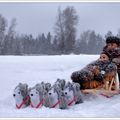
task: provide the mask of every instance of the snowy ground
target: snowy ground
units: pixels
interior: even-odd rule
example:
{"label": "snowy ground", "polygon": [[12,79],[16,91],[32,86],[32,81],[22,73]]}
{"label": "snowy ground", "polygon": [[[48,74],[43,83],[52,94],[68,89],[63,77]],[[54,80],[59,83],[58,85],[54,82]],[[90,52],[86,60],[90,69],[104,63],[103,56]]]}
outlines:
{"label": "snowy ground", "polygon": [[1,80],[0,89],[0,117],[42,117],[40,118],[47,117],[120,117],[120,95],[115,96],[111,99],[100,96],[94,97],[89,97],[91,98],[85,100],[84,103],[78,105],[72,106],[69,109],[65,110],[55,109],[51,109],[43,107],[40,109],[36,109],[29,107],[22,109],[19,110],[15,108],[15,103],[12,94],[13,94],[13,90],[18,83],[20,82],[24,83],[28,83],[29,87],[33,87],[36,83],[40,83],[42,81],[49,82],[53,84],[56,80],[58,78],[64,78],[67,80],[65,81],[70,81],[70,76],[72,72],[80,69],[92,61],[97,59],[99,55],[63,55],[61,56],[0,56],[0,82]]}

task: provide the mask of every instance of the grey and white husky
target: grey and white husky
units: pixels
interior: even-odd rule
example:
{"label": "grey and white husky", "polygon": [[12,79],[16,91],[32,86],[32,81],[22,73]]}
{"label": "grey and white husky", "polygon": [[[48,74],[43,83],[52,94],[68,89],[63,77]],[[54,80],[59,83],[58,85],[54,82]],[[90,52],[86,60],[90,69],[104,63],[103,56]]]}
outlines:
{"label": "grey and white husky", "polygon": [[83,102],[82,97],[82,95],[80,89],[80,85],[77,83],[72,83],[68,82],[65,86],[64,90],[63,91],[64,96],[68,106],[69,106],[81,103]]}
{"label": "grey and white husky", "polygon": [[18,109],[23,108],[29,105],[30,103],[30,101],[28,89],[28,85],[25,83],[26,84],[19,83],[15,88],[13,94],[14,99],[15,99],[16,106]]}
{"label": "grey and white husky", "polygon": [[54,84],[49,90],[47,94],[46,95],[46,102],[48,103],[48,107],[51,108],[55,108],[66,109],[67,108],[67,104],[64,98],[63,93],[60,87],[56,84]]}
{"label": "grey and white husky", "polygon": [[43,106],[43,105],[47,107],[47,104],[45,100],[47,99],[45,99],[45,95],[46,95],[48,90],[51,86],[51,84],[50,83],[46,83],[46,84],[43,82],[39,83],[41,84],[36,84],[34,87],[29,89],[29,93],[31,104],[32,107],[35,108],[39,108]]}

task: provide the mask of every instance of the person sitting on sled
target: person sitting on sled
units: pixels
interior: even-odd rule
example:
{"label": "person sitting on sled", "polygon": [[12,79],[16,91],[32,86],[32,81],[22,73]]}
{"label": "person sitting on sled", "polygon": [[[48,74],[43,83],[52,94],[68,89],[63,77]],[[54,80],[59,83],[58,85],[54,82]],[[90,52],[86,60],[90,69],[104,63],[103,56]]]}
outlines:
{"label": "person sitting on sled", "polygon": [[102,85],[104,81],[103,81],[105,74],[111,71],[115,71],[116,69],[116,68],[115,64],[110,62],[108,54],[106,52],[102,52],[100,55],[100,57],[95,61],[89,64],[85,67],[79,71],[76,71],[72,73],[71,78],[73,82],[77,82],[80,83],[81,87],[81,89],[91,89],[96,88]]}
{"label": "person sitting on sled", "polygon": [[107,53],[109,58],[111,62],[115,63],[117,67],[118,77],[119,75],[119,82],[120,80],[120,39],[119,38],[114,36],[109,36],[111,37],[107,37],[106,42],[106,44],[104,48],[103,47],[103,52],[106,52]]}

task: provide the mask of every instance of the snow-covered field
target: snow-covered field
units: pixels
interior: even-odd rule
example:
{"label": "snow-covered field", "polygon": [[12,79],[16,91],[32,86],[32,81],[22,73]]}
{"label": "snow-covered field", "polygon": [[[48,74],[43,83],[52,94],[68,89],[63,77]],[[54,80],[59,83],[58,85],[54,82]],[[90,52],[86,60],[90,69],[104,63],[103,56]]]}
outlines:
{"label": "snow-covered field", "polygon": [[63,55],[61,56],[0,56],[0,82],[1,80],[0,87],[0,117],[42,117],[40,118],[47,117],[77,117],[120,117],[120,95],[117,95],[111,98],[106,98],[101,96],[93,97],[88,97],[90,98],[84,100],[84,103],[77,105],[72,106],[68,109],[66,110],[54,109],[56,108],[51,109],[43,107],[39,109],[35,109],[30,107],[30,106],[26,108],[18,110],[15,106],[15,102],[13,98],[13,90],[18,83],[20,82],[24,83],[28,83],[29,87],[33,87],[36,83],[40,83],[41,81],[50,82],[52,85],[56,80],[58,78],[63,78],[67,80],[65,81],[70,81],[70,76],[72,72],[80,69],[92,61],[97,59],[100,56],[96,55]]}

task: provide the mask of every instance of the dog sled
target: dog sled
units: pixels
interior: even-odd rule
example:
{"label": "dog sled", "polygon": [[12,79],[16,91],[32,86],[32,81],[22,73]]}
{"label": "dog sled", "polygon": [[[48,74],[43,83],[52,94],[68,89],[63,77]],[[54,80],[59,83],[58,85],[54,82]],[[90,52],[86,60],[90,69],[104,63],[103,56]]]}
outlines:
{"label": "dog sled", "polygon": [[[101,56],[98,60],[94,61],[91,63],[85,66],[85,67],[78,71],[73,72],[71,76],[72,81],[74,82],[78,82],[81,86],[81,91],[86,94],[88,93],[93,94],[98,94],[102,95],[106,97],[111,97],[115,95],[119,94],[119,79],[117,71],[117,67],[116,64],[111,62],[112,61],[106,60],[102,60],[102,58]],[[102,54],[101,55],[102,57]]]}
{"label": "dog sled", "polygon": [[119,80],[118,73],[116,72],[112,72],[114,73],[110,73],[106,75],[103,81],[103,82],[104,83],[99,86],[93,89],[86,89],[82,90],[81,89],[82,93],[86,94],[101,95],[105,97],[109,98],[115,95],[118,95],[120,93],[119,88],[120,85]]}

